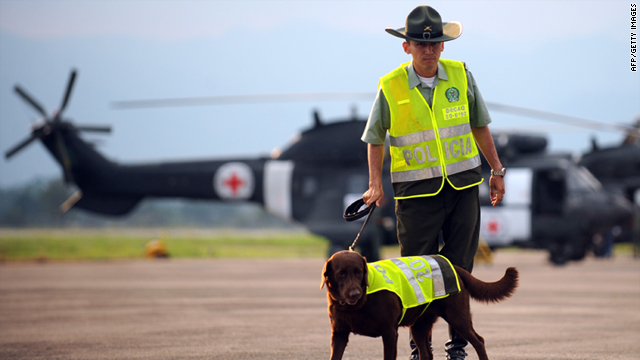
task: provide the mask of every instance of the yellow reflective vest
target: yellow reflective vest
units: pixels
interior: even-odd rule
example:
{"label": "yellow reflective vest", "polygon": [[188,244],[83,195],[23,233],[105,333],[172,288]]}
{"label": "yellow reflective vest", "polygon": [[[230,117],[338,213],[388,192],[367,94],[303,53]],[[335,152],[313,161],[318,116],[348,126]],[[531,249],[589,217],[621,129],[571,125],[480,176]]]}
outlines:
{"label": "yellow reflective vest", "polygon": [[404,257],[384,260],[368,264],[368,282],[367,295],[383,290],[391,291],[401,299],[403,310],[399,323],[401,322],[407,309],[429,303],[435,300],[447,297],[451,294],[460,292],[460,286],[458,276],[449,260],[440,255],[426,256]]}
{"label": "yellow reflective vest", "polygon": [[463,62],[440,59],[440,63],[446,71],[448,80],[440,79],[434,90],[432,107],[429,106],[417,87],[410,89],[406,67],[408,62],[380,79],[380,84],[390,108],[390,129],[391,180],[394,184],[441,178],[440,187],[435,192],[414,194],[396,194],[396,199],[402,199],[435,195],[440,192],[446,179],[454,189],[460,190],[480,184],[482,180],[480,175],[465,178],[462,182],[451,181],[450,177],[478,167],[481,163],[479,152],[472,134],[469,119],[469,106],[467,96],[467,79]]}

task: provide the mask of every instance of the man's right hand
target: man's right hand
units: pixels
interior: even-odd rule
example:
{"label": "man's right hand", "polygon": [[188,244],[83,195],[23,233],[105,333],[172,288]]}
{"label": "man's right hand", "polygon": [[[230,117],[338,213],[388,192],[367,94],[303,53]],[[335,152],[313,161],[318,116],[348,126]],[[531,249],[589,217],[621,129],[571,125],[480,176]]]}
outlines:
{"label": "man's right hand", "polygon": [[381,184],[378,186],[373,186],[368,189],[363,195],[363,200],[368,207],[371,203],[375,202],[377,207],[381,206],[384,199],[384,192]]}
{"label": "man's right hand", "polygon": [[384,145],[380,145],[368,144],[367,148],[368,152],[369,182],[369,188],[363,195],[363,199],[367,206],[368,206],[375,201],[377,207],[383,206],[384,194],[382,183],[382,169],[384,157]]}

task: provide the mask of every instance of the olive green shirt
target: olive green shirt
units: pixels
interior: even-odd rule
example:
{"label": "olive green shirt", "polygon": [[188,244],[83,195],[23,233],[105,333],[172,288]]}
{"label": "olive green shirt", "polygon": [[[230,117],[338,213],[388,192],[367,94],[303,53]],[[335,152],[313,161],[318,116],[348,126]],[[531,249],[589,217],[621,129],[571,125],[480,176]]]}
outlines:
{"label": "olive green shirt", "polygon": [[[384,145],[387,132],[390,127],[390,112],[388,103],[381,87],[374,103],[361,139],[365,142],[376,145]],[[471,72],[467,69],[465,64],[468,85],[467,90],[468,101],[470,110],[470,125],[473,127],[481,127],[489,124],[491,119],[484,101]],[[432,106],[433,94],[433,89],[439,84],[439,79],[448,80],[448,77],[442,65],[438,64],[437,75],[432,88],[422,83],[418,77],[411,63],[404,68],[407,70],[409,85],[411,89],[417,86],[420,92],[430,106]]]}

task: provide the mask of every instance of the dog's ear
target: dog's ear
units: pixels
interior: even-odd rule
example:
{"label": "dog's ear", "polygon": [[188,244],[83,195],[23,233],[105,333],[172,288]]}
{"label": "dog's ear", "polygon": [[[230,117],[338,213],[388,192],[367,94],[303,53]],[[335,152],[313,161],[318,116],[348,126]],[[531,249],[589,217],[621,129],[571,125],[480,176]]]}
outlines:
{"label": "dog's ear", "polygon": [[363,272],[362,287],[366,289],[369,285],[368,278],[368,267],[366,259],[367,258],[363,256],[362,258],[363,266]]}
{"label": "dog's ear", "polygon": [[330,259],[326,261],[322,272],[322,277],[320,289],[321,289],[324,287],[325,283],[328,283],[329,281],[329,272],[333,271],[332,270],[331,265],[331,259]]}

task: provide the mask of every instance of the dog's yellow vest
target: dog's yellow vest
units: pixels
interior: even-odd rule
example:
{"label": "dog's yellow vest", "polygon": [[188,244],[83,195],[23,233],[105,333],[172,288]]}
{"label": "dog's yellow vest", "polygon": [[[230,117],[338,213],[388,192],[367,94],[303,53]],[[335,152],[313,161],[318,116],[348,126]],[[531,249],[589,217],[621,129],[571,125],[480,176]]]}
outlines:
{"label": "dog's yellow vest", "polygon": [[367,289],[367,295],[383,290],[392,291],[402,300],[403,310],[399,323],[404,319],[406,309],[429,303],[435,300],[447,297],[451,294],[460,292],[460,286],[458,276],[449,260],[439,255],[432,256],[420,256],[404,257],[380,261],[368,264],[368,277],[369,285]]}

